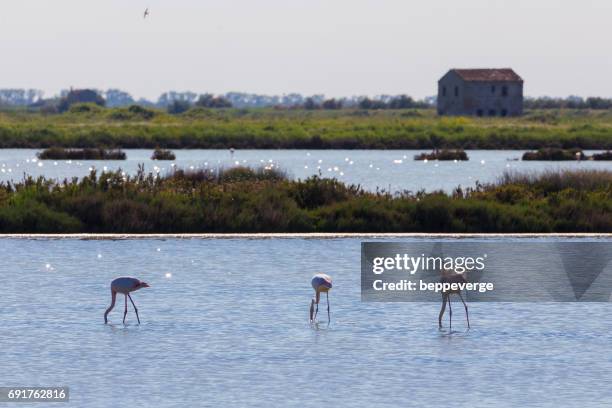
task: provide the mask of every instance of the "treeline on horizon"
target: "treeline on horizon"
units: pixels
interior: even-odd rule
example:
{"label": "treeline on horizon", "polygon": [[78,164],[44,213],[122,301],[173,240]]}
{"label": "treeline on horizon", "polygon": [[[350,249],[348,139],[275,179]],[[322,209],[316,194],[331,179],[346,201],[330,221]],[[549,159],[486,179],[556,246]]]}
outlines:
{"label": "treeline on horizon", "polygon": [[262,108],[269,107],[303,109],[330,109],[353,108],[358,107],[364,109],[393,109],[432,108],[435,104],[435,97],[429,97],[418,101],[406,95],[379,95],[374,97],[362,96],[357,96],[338,98],[327,98],[321,94],[306,96],[296,93],[292,93],[281,95],[266,95],[237,92],[230,92],[220,95],[215,95],[208,93],[200,94],[188,91],[184,92],[171,91],[163,93],[155,102],[144,98],[136,99],[126,92],[115,88],[104,91],[93,89],[74,89],[61,91],[60,95],[44,99],[44,91],[33,89],[0,89],[0,108],[23,108],[38,109],[47,113],[61,113],[66,111],[66,107],[72,103],[95,103],[101,106],[114,107],[123,107],[133,105],[165,109],[170,113],[181,113],[195,106],[210,108]]}
{"label": "treeline on horizon", "polygon": [[[60,104],[74,91],[79,92],[86,91],[96,93],[102,105],[110,107],[121,107],[135,105],[167,109],[173,113],[181,113],[194,106],[200,106],[212,108],[257,108],[268,107],[314,109],[336,109],[349,108],[372,109],[420,109],[435,108],[436,96],[430,96],[418,101],[405,94],[394,95],[356,96],[337,98],[327,98],[321,94],[306,96],[296,93],[280,95],[268,95],[238,92],[228,92],[219,96],[208,93],[200,94],[188,91],[184,92],[171,91],[163,93],[154,101],[142,98],[137,99],[127,92],[119,89],[109,89],[105,91],[92,89],[72,90],[62,90],[60,95],[45,99],[43,91],[35,89],[0,89],[0,108],[25,107],[50,111],[57,106],[57,111],[62,112]],[[524,101],[524,109],[586,109],[599,110],[612,108],[612,98],[590,96],[586,98],[572,95],[565,98],[547,97],[526,97]],[[90,100],[82,100],[79,102],[93,102]]]}
{"label": "treeline on horizon", "polygon": [[0,183],[0,233],[240,233],[293,232],[430,232],[477,233],[612,232],[612,172],[587,170],[552,172],[536,175],[507,173],[498,182],[465,190],[458,188],[451,194],[440,192],[401,192],[393,194],[385,191],[368,192],[356,185],[346,185],[334,179],[326,179],[314,176],[304,180],[291,181],[281,170],[237,168],[189,172],[178,170],[164,178],[148,174],[141,168],[135,176],[124,176],[120,171],[98,175],[94,171],[87,177],[60,182],[43,178],[34,179],[29,177],[18,183]]}

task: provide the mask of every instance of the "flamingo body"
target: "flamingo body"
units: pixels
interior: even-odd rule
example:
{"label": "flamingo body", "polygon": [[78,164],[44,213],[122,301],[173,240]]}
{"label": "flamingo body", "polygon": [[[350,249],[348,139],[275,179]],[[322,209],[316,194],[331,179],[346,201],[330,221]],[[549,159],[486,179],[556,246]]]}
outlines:
{"label": "flamingo body", "polygon": [[126,294],[139,289],[141,282],[139,279],[131,277],[120,277],[115,279],[111,283],[111,290],[119,293]]}
{"label": "flamingo body", "polygon": [[315,292],[315,298],[311,300],[310,313],[310,321],[315,322],[318,311],[318,307],[320,300],[320,293],[326,293],[327,306],[328,318],[328,325],[331,319],[330,316],[329,298],[328,294],[332,287],[332,278],[328,275],[320,273],[315,275],[311,280],[311,284]]}
{"label": "flamingo body", "polygon": [[313,288],[317,292],[328,292],[332,287],[332,280],[330,276],[325,274],[316,274],[312,279],[311,283]]}
{"label": "flamingo body", "polygon": [[129,299],[133,306],[137,317],[138,322],[140,325],[138,310],[130,295],[131,292],[144,288],[150,287],[147,283],[139,280],[139,279],[131,277],[121,277],[114,279],[111,283],[111,304],[104,314],[105,324],[108,322],[107,316],[114,307],[115,305],[117,293],[125,294],[125,305],[123,321],[124,325],[127,312],[127,300]]}

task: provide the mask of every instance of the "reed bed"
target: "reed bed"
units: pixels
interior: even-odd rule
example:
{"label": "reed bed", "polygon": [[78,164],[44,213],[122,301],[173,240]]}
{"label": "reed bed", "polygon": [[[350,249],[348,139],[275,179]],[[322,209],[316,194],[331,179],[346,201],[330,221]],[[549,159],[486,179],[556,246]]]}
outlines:
{"label": "reed bed", "polygon": [[607,232],[612,232],[612,171],[564,171],[539,174],[506,173],[498,182],[465,190],[458,188],[451,194],[440,192],[367,192],[357,185],[346,185],[337,180],[314,176],[304,180],[290,180],[282,170],[274,168],[238,168],[201,171],[177,170],[163,178],[141,169],[134,175],[123,175],[120,171],[99,174],[94,171],[85,178],[60,181],[29,177],[17,183],[0,183],[0,233],[222,233],[407,232],[484,233]]}

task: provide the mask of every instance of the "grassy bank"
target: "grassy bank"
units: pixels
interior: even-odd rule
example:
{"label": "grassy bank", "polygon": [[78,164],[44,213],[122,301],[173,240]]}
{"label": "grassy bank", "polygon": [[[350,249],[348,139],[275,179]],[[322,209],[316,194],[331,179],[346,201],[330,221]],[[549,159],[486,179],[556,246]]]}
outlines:
{"label": "grassy bank", "polygon": [[157,178],[141,170],[136,176],[123,178],[120,173],[93,174],[80,180],[57,182],[42,179],[28,179],[18,184],[0,184],[0,233],[19,233],[118,232],[125,233],[238,232],[522,232],[612,232],[612,173],[591,171],[550,173],[539,176],[508,174],[497,183],[451,194],[437,193],[406,193],[399,194],[373,193],[332,180],[313,177],[303,181],[289,181],[282,172],[237,168],[214,174],[207,172],[186,173],[179,170],[167,178]]}
{"label": "grassy bank", "polygon": [[348,109],[325,111],[258,109],[245,110],[196,108],[178,115],[150,109],[104,108],[93,105],[74,105],[69,112],[61,114],[44,114],[17,110],[0,113],[0,148],[44,148],[53,146],[88,148],[106,147],[143,148],[273,148],[414,149],[455,148],[472,149],[536,149],[544,147],[595,149],[612,149],[612,111],[564,110],[533,111],[520,118],[440,118],[431,110],[352,110]]}

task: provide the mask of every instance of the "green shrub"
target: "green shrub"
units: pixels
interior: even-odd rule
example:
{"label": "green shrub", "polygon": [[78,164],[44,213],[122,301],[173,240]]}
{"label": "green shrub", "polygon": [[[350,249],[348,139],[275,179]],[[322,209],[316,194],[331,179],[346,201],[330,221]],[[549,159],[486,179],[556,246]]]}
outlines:
{"label": "green shrub", "polygon": [[0,232],[58,233],[77,232],[151,233],[212,232],[577,232],[612,232],[612,171],[568,171],[533,174],[507,173],[498,182],[450,194],[439,192],[414,194],[409,192],[397,194],[367,192],[356,186],[348,186],[338,181],[314,176],[302,181],[290,181],[281,170],[267,168],[253,169],[240,167],[215,171],[186,172],[180,169],[162,179],[146,172],[142,166],[136,175],[124,177],[119,171],[98,174],[94,171],[84,178],[61,182],[29,177],[18,183],[0,183]]}

